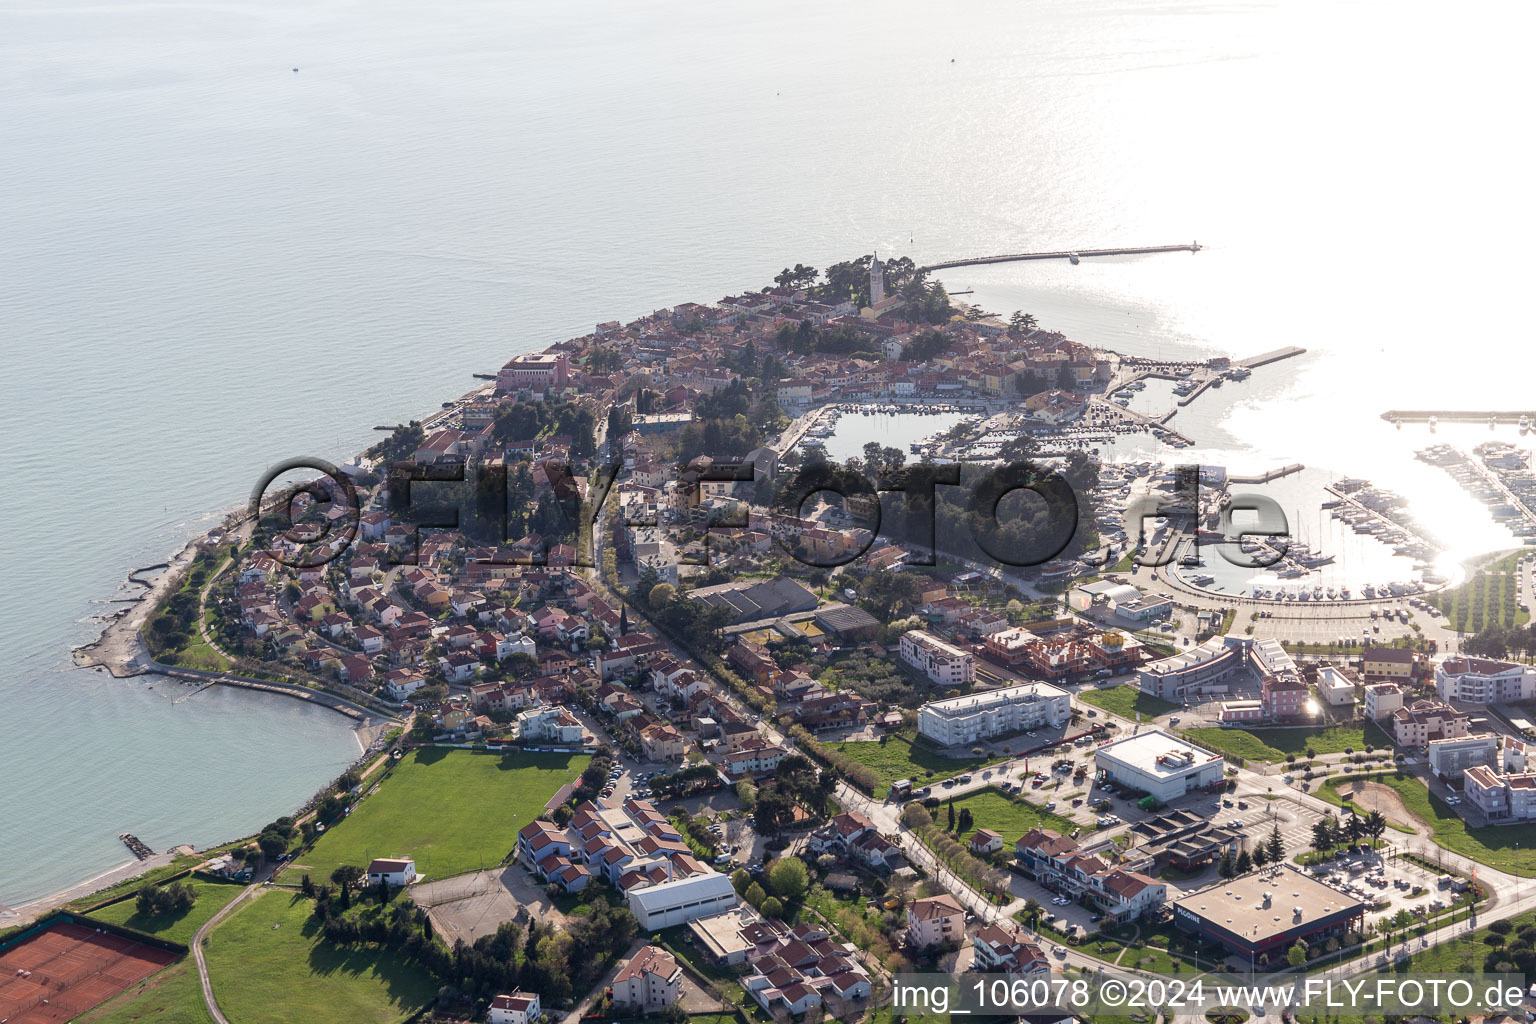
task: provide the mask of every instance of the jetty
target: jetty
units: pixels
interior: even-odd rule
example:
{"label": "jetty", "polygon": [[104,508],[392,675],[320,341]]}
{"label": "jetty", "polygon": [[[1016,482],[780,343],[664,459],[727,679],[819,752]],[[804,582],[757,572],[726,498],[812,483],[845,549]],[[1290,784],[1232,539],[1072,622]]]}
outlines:
{"label": "jetty", "polygon": [[136,858],[142,861],[154,856],[154,851],[150,848],[137,837],[128,833],[123,833],[118,837]]}
{"label": "jetty", "polygon": [[1307,350],[1303,347],[1289,346],[1252,357],[1238,360],[1233,360],[1232,365],[1241,366],[1252,369],[1285,359],[1304,354]]}
{"label": "jetty", "polygon": [[1515,424],[1523,417],[1536,422],[1536,410],[1513,411],[1427,410],[1388,410],[1380,415],[1383,420],[1393,423],[1427,423],[1432,419],[1442,422],[1471,422],[1495,425],[1500,423]]}
{"label": "jetty", "polygon": [[1082,258],[1144,255],[1179,252],[1197,253],[1202,247],[1196,242],[1181,244],[1131,247],[1008,254],[962,258],[939,262],[919,268],[923,272],[959,267],[1011,262],[1062,259],[1075,261]]}
{"label": "jetty", "polygon": [[1302,464],[1297,463],[1288,465],[1257,476],[1228,476],[1227,480],[1228,484],[1237,484],[1250,485],[1266,483],[1301,471],[1306,467]]}

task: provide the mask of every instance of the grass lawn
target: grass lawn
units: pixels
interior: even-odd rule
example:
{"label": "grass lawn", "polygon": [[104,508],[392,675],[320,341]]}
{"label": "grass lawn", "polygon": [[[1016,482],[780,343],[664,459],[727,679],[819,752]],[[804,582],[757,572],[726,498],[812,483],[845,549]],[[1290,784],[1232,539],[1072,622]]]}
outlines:
{"label": "grass lawn", "polygon": [[1246,760],[1273,763],[1284,761],[1288,753],[1304,758],[1309,747],[1318,754],[1341,753],[1348,749],[1363,752],[1367,741],[1362,728],[1346,726],[1307,728],[1264,728],[1248,730],[1220,728],[1196,728],[1181,731],[1191,738],[1211,748]]}
{"label": "grass lawn", "polygon": [[208,967],[216,998],[229,1020],[246,1024],[382,1024],[407,1018],[436,996],[437,984],[418,966],[403,961],[397,954],[366,946],[345,950],[324,941],[311,914],[312,902],[287,891],[273,890],[253,898],[211,933],[207,948]]}
{"label": "grass lawn", "polygon": [[190,956],[165,968],[107,1002],[76,1018],[77,1024],[212,1024],[212,1019],[206,1008],[193,962]]}
{"label": "grass lawn", "polygon": [[1138,712],[1145,721],[1178,709],[1181,705],[1144,693],[1129,684],[1111,688],[1081,691],[1077,696],[1078,700],[1130,720],[1134,720]]}
{"label": "grass lawn", "polygon": [[[1009,845],[1034,827],[1042,827],[1068,834],[1076,827],[1076,822],[1029,802],[1012,800],[998,789],[990,787],[954,800],[957,816],[962,809],[970,809],[976,828],[988,828],[1001,834]],[[947,820],[947,805],[940,808],[935,817],[938,822]]]}
{"label": "grass lawn", "polygon": [[349,817],[333,826],[298,862],[317,881],[325,880],[339,864],[366,866],[372,857],[408,856],[415,859],[418,873],[429,878],[441,878],[499,864],[515,845],[517,830],[535,819],[561,785],[575,781],[591,758],[582,755],[513,753],[503,756],[427,747],[407,755],[372,795],[366,796]]}
{"label": "grass lawn", "polygon": [[1001,758],[971,757],[959,759],[945,757],[924,746],[916,745],[903,737],[892,735],[881,741],[842,741],[828,746],[871,768],[878,775],[877,797],[893,782],[902,779],[910,779],[918,787],[978,768]]}
{"label": "grass lawn", "polygon": [[101,921],[123,925],[167,940],[188,944],[198,928],[238,895],[246,887],[240,883],[194,878],[189,880],[197,895],[194,905],[183,913],[143,916],[137,913],[135,900],[127,899],[95,911],[90,916]]}
{"label": "grass lawn", "polygon": [[[1521,874],[1536,872],[1536,824],[1471,828],[1418,778],[1406,775],[1400,779],[1394,772],[1370,778],[1395,790],[1401,798],[1406,809],[1431,826],[1433,841],[1438,845],[1492,867],[1511,872],[1518,868]],[[1320,789],[1318,796],[1332,803],[1337,798],[1334,779]]]}

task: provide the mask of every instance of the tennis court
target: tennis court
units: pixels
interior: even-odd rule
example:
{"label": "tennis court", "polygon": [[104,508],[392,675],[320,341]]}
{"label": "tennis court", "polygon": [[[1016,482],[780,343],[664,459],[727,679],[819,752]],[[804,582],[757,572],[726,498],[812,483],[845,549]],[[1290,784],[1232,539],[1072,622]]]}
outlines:
{"label": "tennis court", "polygon": [[59,922],[0,954],[0,1019],[9,1024],[50,1024],[67,1021],[179,959],[175,953],[77,923]]}

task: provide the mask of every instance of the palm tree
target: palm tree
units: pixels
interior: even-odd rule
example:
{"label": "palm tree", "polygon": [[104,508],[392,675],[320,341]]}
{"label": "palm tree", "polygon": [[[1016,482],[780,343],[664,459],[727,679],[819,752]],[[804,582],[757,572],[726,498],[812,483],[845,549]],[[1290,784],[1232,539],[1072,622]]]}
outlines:
{"label": "palm tree", "polygon": [[1375,842],[1379,842],[1387,827],[1387,822],[1384,816],[1378,810],[1372,810],[1365,817],[1361,824],[1362,832],[1370,837]]}

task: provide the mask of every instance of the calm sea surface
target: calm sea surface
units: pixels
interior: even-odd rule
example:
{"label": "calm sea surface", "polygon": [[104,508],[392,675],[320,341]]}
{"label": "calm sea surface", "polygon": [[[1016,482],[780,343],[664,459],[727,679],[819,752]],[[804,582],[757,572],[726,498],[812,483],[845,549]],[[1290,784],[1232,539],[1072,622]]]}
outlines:
{"label": "calm sea surface", "polygon": [[359,749],[343,720],[277,700],[212,690],[173,706],[178,691],[71,670],[68,656],[129,568],[159,560],[245,495],[268,463],[306,453],[341,460],[372,441],[370,427],[425,413],[507,359],[614,319],[762,285],[785,263],[825,264],[876,250],[927,260],[982,253],[1202,241],[1203,253],[1088,263],[987,266],[942,275],[992,311],[1023,309],[1086,343],[1155,354],[1251,354],[1294,343],[1310,351],[1179,413],[1202,458],[1249,471],[1300,460],[1322,473],[1364,475],[1412,494],[1422,514],[1465,555],[1502,542],[1479,507],[1410,455],[1428,436],[1380,422],[1383,408],[1528,405],[1535,360],[1527,321],[1532,221],[1523,101],[1531,90],[1519,11],[1329,3],[900,2],[774,3],[233,2],[195,5],[0,2],[0,327],[7,377],[4,581],[0,603],[0,902],[20,903],[122,861],[117,832],[134,831],[155,847],[244,833],[300,801]]}

